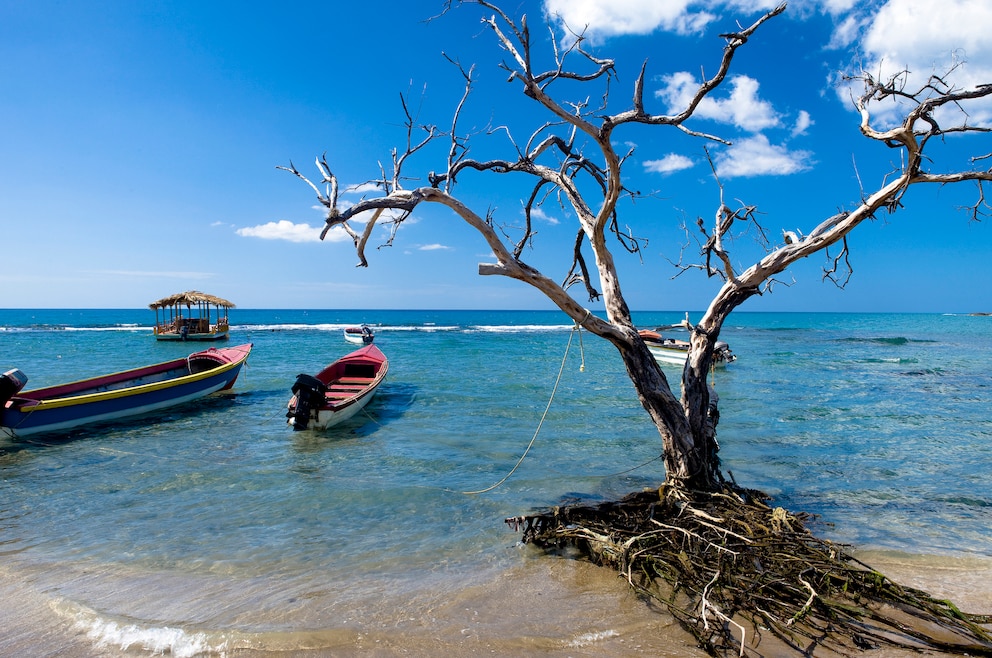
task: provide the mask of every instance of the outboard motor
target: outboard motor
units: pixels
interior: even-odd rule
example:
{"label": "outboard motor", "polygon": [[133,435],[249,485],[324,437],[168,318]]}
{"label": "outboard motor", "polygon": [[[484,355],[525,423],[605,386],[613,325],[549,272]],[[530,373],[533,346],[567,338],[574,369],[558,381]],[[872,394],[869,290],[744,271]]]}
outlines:
{"label": "outboard motor", "polygon": [[725,342],[721,341],[717,341],[714,346],[714,355],[720,360],[730,363],[734,362],[738,358],[732,352],[729,345]]}
{"label": "outboard motor", "polygon": [[25,386],[28,380],[27,376],[21,371],[15,368],[7,371],[0,375],[0,415],[2,415],[2,411],[5,404]]}
{"label": "outboard motor", "polygon": [[296,407],[286,414],[295,430],[307,430],[312,410],[321,406],[324,402],[327,389],[325,384],[315,377],[305,374],[299,374],[292,388],[292,392],[296,397]]}

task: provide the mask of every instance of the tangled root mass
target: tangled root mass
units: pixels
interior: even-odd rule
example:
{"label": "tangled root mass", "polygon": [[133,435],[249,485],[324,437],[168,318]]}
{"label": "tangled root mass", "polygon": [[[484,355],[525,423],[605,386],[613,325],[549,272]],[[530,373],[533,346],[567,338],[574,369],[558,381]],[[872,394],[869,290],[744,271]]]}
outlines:
{"label": "tangled root mass", "polygon": [[947,600],[938,600],[921,590],[900,586],[848,554],[841,545],[817,538],[807,527],[809,517],[770,507],[762,493],[728,485],[720,492],[697,493],[665,488],[634,493],[617,502],[559,507],[540,513],[505,520],[523,534],[523,540],[551,552],[577,549],[595,563],[616,568],[642,597],[663,605],[710,655],[763,655],[769,645],[800,655],[862,655],[868,650],[885,646],[992,657],[992,616],[964,613]]}

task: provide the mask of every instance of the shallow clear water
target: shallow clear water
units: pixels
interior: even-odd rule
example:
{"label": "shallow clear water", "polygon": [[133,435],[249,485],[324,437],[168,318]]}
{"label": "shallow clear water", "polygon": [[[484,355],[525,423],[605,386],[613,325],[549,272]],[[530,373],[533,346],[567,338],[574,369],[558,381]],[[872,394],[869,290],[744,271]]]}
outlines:
{"label": "shallow clear water", "polygon": [[[501,519],[565,500],[611,498],[661,481],[660,440],[639,405],[613,348],[587,334],[573,334],[563,314],[550,312],[306,311],[235,310],[230,344],[253,342],[254,351],[233,392],[150,418],[0,448],[0,585],[51,609],[69,630],[128,652],[219,653],[245,647],[264,652],[348,646],[378,618],[401,636],[444,634],[424,620],[423,611],[492,585],[541,559],[518,543]],[[745,314],[733,315],[723,334],[740,360],[713,375],[721,400],[721,457],[738,482],[773,494],[777,505],[821,515],[819,534],[860,547],[946,556],[992,558],[992,419],[992,317],[929,315]],[[20,367],[35,388],[183,356],[197,347],[151,339],[149,310],[0,311],[0,368]],[[341,327],[361,322],[376,325],[376,343],[390,358],[390,376],[364,414],[327,432],[292,432],[283,418],[292,382],[355,348],[343,340]],[[680,320],[681,313],[642,313],[637,322],[646,328]],[[41,629],[14,646],[46,646]],[[541,426],[528,457],[512,469]]]}

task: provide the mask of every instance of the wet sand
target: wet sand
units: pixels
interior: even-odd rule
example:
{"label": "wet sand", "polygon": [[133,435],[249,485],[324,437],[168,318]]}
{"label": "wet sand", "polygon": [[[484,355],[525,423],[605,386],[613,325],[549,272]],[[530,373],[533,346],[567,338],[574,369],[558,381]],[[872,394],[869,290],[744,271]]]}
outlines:
{"label": "wet sand", "polygon": [[[220,628],[197,624],[143,620],[118,614],[113,618],[60,596],[45,575],[21,570],[0,570],[0,623],[5,630],[0,641],[0,656],[116,657],[150,655],[192,656],[197,655],[264,657],[464,655],[570,657],[601,656],[705,656],[666,612],[655,609],[638,599],[615,572],[575,560],[535,557],[485,580],[467,586],[361,598],[349,603],[347,616],[318,595],[283,619],[239,613],[239,623]],[[936,596],[950,598],[966,612],[992,613],[992,560],[864,552],[857,556],[901,584],[924,589]],[[159,593],[145,590],[135,608],[147,614]],[[883,650],[870,652],[873,657],[892,658],[919,654]],[[781,655],[769,644],[763,645],[761,656]],[[174,616],[176,602],[159,601]]]}

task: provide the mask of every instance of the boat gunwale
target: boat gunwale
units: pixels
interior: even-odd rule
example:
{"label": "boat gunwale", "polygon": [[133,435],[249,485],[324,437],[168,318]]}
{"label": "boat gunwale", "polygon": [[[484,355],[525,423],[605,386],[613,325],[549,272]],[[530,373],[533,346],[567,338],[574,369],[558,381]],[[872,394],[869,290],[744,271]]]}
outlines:
{"label": "boat gunwale", "polygon": [[317,411],[324,410],[336,411],[347,407],[374,393],[385,378],[388,370],[388,361],[382,361],[375,377],[354,394],[340,400],[331,400],[328,398],[329,392],[324,395],[324,403]]}
{"label": "boat gunwale", "polygon": [[[332,417],[370,396],[374,394],[386,377],[389,367],[388,357],[373,343],[345,355],[334,361],[313,376],[327,386],[332,386],[336,381],[347,378],[343,375],[335,376],[339,372],[343,372],[345,366],[351,364],[369,365],[376,368],[376,373],[360,390],[338,400],[329,399],[330,391],[324,393],[322,405],[311,410],[315,416],[314,423],[320,423],[319,417],[321,413],[330,413]],[[298,402],[298,396],[294,394],[289,400],[288,407],[293,410]],[[328,429],[327,424],[319,424],[314,429]]]}

